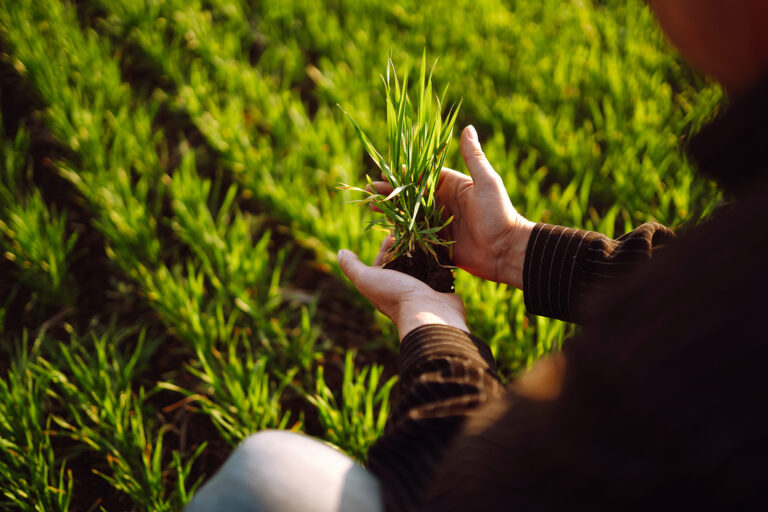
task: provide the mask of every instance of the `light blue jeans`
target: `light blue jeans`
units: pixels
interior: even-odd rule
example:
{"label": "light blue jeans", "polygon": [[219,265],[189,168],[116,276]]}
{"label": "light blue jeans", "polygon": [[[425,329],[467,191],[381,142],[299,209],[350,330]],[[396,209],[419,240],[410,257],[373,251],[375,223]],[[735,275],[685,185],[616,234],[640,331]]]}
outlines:
{"label": "light blue jeans", "polygon": [[246,438],[220,469],[195,495],[184,512],[222,511],[227,512],[282,512],[305,511],[328,512],[382,512],[383,508],[379,483],[374,476],[348,456],[330,445],[305,435],[286,431],[263,431]]}

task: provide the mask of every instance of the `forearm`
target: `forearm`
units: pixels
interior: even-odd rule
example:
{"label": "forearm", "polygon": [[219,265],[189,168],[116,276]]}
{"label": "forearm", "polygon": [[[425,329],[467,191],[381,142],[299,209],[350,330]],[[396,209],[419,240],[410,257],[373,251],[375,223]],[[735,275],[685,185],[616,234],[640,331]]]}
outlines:
{"label": "forearm", "polygon": [[401,353],[400,397],[387,423],[386,433],[369,451],[369,467],[383,483],[388,509],[408,509],[416,505],[446,450],[459,432],[467,416],[479,406],[500,395],[503,391],[490,350],[484,342],[460,329],[439,325],[428,325],[415,329],[402,342]]}
{"label": "forearm", "polygon": [[469,331],[466,323],[463,303],[455,294],[445,294],[443,301],[408,300],[401,303],[393,320],[398,329],[399,337],[401,341],[409,334],[417,328],[428,325],[437,325],[452,326],[468,333]]}
{"label": "forearm", "polygon": [[614,240],[598,233],[538,223],[533,229],[524,259],[523,286],[526,307],[530,313],[579,323],[583,318],[587,302],[592,298],[630,274],[641,264],[651,259],[654,254],[676,238],[672,231],[657,223],[646,223]]}

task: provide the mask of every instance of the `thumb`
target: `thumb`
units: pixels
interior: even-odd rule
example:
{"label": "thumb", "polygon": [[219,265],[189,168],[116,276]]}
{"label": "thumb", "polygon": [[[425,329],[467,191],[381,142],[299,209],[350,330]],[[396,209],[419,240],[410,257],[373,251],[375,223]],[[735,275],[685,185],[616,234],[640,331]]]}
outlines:
{"label": "thumb", "polygon": [[477,133],[472,125],[468,125],[462,132],[460,146],[460,150],[474,184],[477,188],[482,190],[491,186],[495,187],[499,185],[500,178],[486,158],[478,139]]}
{"label": "thumb", "polygon": [[337,258],[340,266],[343,272],[352,283],[361,291],[365,286],[365,281],[366,271],[370,268],[362,262],[356,254],[348,250],[343,249],[338,252]]}

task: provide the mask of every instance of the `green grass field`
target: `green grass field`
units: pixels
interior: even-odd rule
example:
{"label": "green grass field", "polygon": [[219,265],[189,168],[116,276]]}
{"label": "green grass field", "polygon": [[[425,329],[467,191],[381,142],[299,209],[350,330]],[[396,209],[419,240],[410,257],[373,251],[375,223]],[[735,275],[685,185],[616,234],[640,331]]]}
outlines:
{"label": "green grass field", "polygon": [[[364,230],[374,213],[345,203],[357,196],[336,189],[340,182],[361,185],[374,168],[337,103],[352,115],[379,146],[386,140],[385,105],[379,78],[390,54],[401,70],[418,67],[425,47],[428,59],[439,58],[433,81],[438,90],[450,82],[449,103],[464,98],[457,126],[475,124],[489,159],[504,179],[514,205],[530,219],[618,234],[651,219],[678,228],[700,221],[719,200],[712,183],[695,178],[681,147],[722,102],[721,89],[692,72],[667,46],[650,13],[640,0],[454,0],[450,1],[328,0],[16,0],[0,2],[0,506],[4,510],[178,510],[244,436],[264,428],[288,428],[326,439],[363,462],[367,447],[382,431],[397,367],[396,332],[345,281],[334,261],[337,249],[349,248],[371,261],[383,234]],[[558,349],[573,327],[526,314],[521,292],[458,272],[456,287],[467,305],[469,328],[489,342],[507,380],[543,353]],[[453,143],[446,165],[466,170]]]}

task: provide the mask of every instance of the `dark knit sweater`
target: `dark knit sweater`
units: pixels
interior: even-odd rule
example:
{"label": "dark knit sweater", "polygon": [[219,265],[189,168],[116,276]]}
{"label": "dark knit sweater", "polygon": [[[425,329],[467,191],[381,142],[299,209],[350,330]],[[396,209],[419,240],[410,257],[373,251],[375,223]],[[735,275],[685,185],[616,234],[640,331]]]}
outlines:
{"label": "dark knit sweater", "polygon": [[768,309],[768,230],[763,223],[768,205],[766,150],[768,142],[768,83],[764,83],[693,139],[690,149],[702,172],[719,179],[726,190],[738,198],[733,207],[677,240],[669,230],[657,224],[645,224],[614,241],[596,233],[537,224],[527,248],[523,279],[526,308],[532,313],[583,323],[582,334],[564,343],[566,370],[559,398],[538,402],[517,395],[500,384],[491,352],[483,341],[456,328],[424,325],[407,335],[401,345],[400,399],[391,413],[385,435],[369,450],[369,466],[382,482],[387,510],[546,510],[587,506],[593,509],[724,508],[765,508],[768,504],[768,424],[766,410],[768,402],[768,329],[761,323]]}

